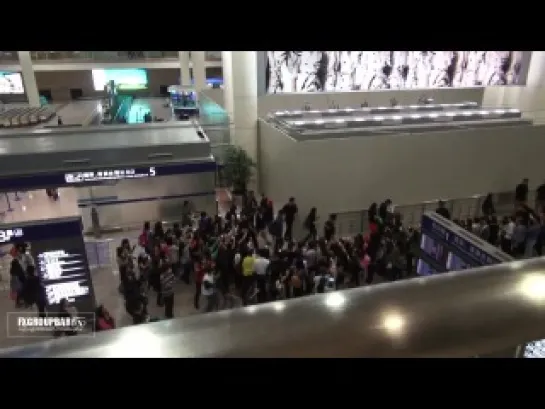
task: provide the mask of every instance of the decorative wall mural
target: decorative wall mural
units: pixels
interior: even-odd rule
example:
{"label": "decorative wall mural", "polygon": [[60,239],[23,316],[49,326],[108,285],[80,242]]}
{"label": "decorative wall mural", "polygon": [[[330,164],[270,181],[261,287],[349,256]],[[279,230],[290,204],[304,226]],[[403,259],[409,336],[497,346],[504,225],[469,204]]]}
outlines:
{"label": "decorative wall mural", "polygon": [[519,51],[267,51],[267,93],[274,93],[365,90],[487,86],[504,85],[524,85],[526,67],[523,67],[523,52]]}

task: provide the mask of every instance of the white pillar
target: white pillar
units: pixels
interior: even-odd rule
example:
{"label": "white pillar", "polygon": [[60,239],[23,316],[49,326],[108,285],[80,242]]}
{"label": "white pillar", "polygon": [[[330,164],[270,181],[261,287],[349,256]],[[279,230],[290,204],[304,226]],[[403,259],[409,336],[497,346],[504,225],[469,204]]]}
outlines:
{"label": "white pillar", "polygon": [[229,118],[232,124],[233,118],[233,106],[234,104],[233,99],[232,76],[232,51],[222,51],[222,62],[223,84],[223,92],[224,108]]}
{"label": "white pillar", "polygon": [[19,61],[21,68],[25,91],[26,93],[29,105],[33,107],[40,107],[40,98],[35,75],[30,54],[30,51],[18,51],[18,55]]}
{"label": "white pillar", "polygon": [[191,79],[190,62],[189,51],[178,51],[179,56],[180,68],[180,73],[181,77],[180,81],[180,85],[190,87],[191,85]]}
{"label": "white pillar", "polygon": [[[235,51],[231,53],[231,71],[229,80],[232,96],[232,104],[234,131],[231,135],[232,143],[240,146],[245,149],[249,156],[257,162],[258,158],[257,141],[258,97],[257,58],[257,53],[254,51]],[[231,96],[224,96],[227,102]]]}
{"label": "white pillar", "polygon": [[193,71],[194,85],[197,91],[201,91],[207,88],[206,80],[205,59],[205,51],[192,51],[191,55],[192,65]]}

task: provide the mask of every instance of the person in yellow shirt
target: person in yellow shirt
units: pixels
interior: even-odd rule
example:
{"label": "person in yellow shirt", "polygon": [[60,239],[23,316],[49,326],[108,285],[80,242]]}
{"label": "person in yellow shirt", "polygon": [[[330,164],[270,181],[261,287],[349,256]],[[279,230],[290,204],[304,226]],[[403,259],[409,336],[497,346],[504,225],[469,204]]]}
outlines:
{"label": "person in yellow shirt", "polygon": [[255,258],[252,251],[248,249],[242,257],[241,269],[242,271],[242,286],[241,291],[243,306],[247,305],[248,297],[252,287],[254,283],[255,273]]}

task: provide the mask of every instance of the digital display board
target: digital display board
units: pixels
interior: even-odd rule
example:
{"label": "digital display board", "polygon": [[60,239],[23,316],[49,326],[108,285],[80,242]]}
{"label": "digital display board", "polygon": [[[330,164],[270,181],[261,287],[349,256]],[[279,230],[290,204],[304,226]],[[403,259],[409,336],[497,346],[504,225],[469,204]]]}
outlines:
{"label": "digital display board", "polygon": [[120,90],[140,90],[147,89],[148,83],[147,73],[145,69],[137,68],[129,68],[125,69],[92,69],[92,78],[95,91],[104,91],[106,86],[110,81],[114,81],[116,87]]}
{"label": "digital display board", "polygon": [[31,254],[36,264],[36,269],[47,303],[46,308],[50,311],[56,311],[62,298],[66,298],[79,312],[93,312],[95,308],[95,297],[83,239],[81,218],[52,219],[43,221],[27,222],[5,226],[0,235],[0,240],[4,238],[4,243],[17,243],[24,242],[29,244]]}
{"label": "digital display board", "polygon": [[156,166],[136,167],[99,168],[84,170],[76,169],[72,171],[65,171],[53,172],[45,174],[36,174],[20,176],[10,176],[0,177],[0,191],[21,191],[30,190],[35,188],[73,186],[77,184],[109,182],[115,180],[133,179],[207,172],[215,172],[218,166],[214,160],[209,161],[182,163]]}
{"label": "digital display board", "polygon": [[422,275],[428,275],[448,271],[457,271],[479,266],[490,265],[510,261],[510,257],[499,250],[491,246],[460,227],[434,213],[423,214],[421,226],[420,258],[417,264],[417,274]]}
{"label": "digital display board", "polygon": [[22,77],[20,73],[16,72],[0,71],[0,94],[24,94],[24,89]]}

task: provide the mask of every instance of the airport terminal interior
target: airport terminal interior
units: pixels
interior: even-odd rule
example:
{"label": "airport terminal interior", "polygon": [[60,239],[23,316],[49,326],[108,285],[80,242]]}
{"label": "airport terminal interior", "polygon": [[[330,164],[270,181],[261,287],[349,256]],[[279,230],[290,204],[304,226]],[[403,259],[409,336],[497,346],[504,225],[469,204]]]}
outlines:
{"label": "airport terminal interior", "polygon": [[[543,82],[545,51],[417,51],[73,52],[0,51],[0,356],[88,356],[240,356],[545,357],[544,307],[539,302],[544,296],[545,194]],[[98,314],[87,331],[101,331],[94,339],[75,329],[42,328],[46,321],[23,320],[19,317],[82,317],[86,312]],[[150,341],[144,351],[124,347],[132,336]],[[353,319],[361,323],[362,343],[350,343]],[[337,329],[320,341],[315,341],[317,324]],[[507,305],[523,317],[514,326],[505,311]],[[423,310],[422,297],[434,298],[436,312]],[[204,344],[195,341],[208,330],[217,335]],[[294,348],[293,339],[307,342],[313,348]],[[471,335],[464,325],[479,329],[485,336]],[[467,309],[453,302],[467,295]],[[433,334],[441,332],[446,340],[439,343]],[[57,336],[71,338],[58,347]],[[179,337],[188,337],[182,350]]]}

